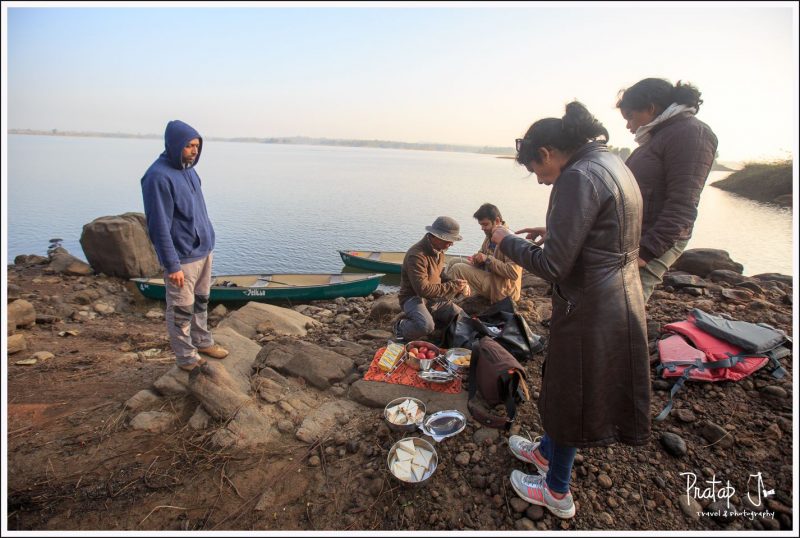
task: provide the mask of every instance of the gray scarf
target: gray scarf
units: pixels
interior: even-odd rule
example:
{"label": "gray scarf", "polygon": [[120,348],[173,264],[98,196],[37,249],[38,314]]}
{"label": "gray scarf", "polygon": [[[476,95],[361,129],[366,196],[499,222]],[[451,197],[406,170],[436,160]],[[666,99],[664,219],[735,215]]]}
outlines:
{"label": "gray scarf", "polygon": [[649,123],[638,128],[635,134],[634,140],[640,145],[643,145],[650,141],[651,136],[650,132],[652,128],[666,120],[683,112],[688,111],[693,115],[697,114],[697,109],[686,105],[680,105],[676,103],[673,103],[659,115]]}

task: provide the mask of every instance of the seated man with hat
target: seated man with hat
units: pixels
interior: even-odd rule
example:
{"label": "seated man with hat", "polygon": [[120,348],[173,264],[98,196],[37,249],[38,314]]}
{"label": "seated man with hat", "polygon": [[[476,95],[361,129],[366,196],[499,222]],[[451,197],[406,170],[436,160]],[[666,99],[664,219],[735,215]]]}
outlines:
{"label": "seated man with hat", "polygon": [[460,294],[468,297],[471,292],[468,282],[462,279],[448,281],[442,274],[445,264],[445,251],[456,241],[461,241],[459,224],[451,217],[439,216],[432,225],[425,228],[428,233],[407,251],[401,270],[399,300],[404,316],[395,323],[393,328],[396,338],[407,342],[427,336],[438,327],[444,327],[463,310],[451,301]]}

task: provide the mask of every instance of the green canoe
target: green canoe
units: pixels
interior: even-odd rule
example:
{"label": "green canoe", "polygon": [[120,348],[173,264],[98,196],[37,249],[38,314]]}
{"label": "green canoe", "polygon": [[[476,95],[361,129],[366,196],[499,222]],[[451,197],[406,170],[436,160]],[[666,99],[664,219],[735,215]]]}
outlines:
{"label": "green canoe", "polygon": [[[340,250],[339,253],[345,265],[348,266],[371,271],[378,271],[389,274],[400,274],[402,265],[406,252],[404,251],[368,251]],[[448,262],[453,259],[457,259],[466,262],[466,256],[445,254]]]}
{"label": "green canoe", "polygon": [[[351,274],[338,273],[334,274],[265,274],[243,275],[220,275],[212,277],[210,296],[211,302],[242,301],[279,301],[283,300],[302,301],[329,299],[340,297],[357,297],[366,296],[375,291],[383,274]],[[152,299],[165,300],[165,286],[163,278],[132,278],[142,295]]]}

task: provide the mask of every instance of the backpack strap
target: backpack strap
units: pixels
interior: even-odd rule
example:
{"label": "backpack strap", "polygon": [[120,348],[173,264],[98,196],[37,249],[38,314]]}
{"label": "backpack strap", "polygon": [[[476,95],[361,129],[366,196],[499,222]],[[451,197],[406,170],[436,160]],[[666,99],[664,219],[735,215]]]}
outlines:
{"label": "backpack strap", "polygon": [[682,389],[685,383],[689,378],[693,369],[699,370],[721,368],[730,368],[749,357],[754,355],[745,355],[741,354],[737,355],[729,354],[729,358],[711,362],[693,361],[676,361],[660,365],[657,369],[657,374],[666,369],[670,371],[675,371],[678,366],[688,365],[681,376],[672,387],[669,399],[667,403],[660,413],[653,419],[656,421],[661,421],[665,419],[671,411],[675,394]]}
{"label": "backpack strap", "polygon": [[690,374],[692,369],[696,368],[696,365],[691,365],[684,370],[683,374],[672,387],[669,398],[667,403],[660,413],[653,419],[656,421],[661,421],[665,419],[671,411],[674,402],[673,401],[675,395],[684,385]]}
{"label": "backpack strap", "polygon": [[479,339],[476,339],[471,346],[472,354],[472,358],[469,365],[468,377],[469,381],[468,386],[468,401],[472,401],[476,394],[477,390],[477,381],[476,377],[477,371],[477,365],[479,358],[479,352],[480,348],[479,343]]}
{"label": "backpack strap", "polygon": [[755,355],[751,354],[747,355],[741,354],[734,355],[728,352],[728,358],[704,363],[702,368],[708,369],[719,368],[730,368],[742,361],[747,357],[755,357],[760,355]]}
{"label": "backpack strap", "polygon": [[674,372],[679,368],[677,367],[686,366],[693,367],[702,370],[704,364],[702,360],[698,359],[696,360],[672,361],[664,363],[659,364],[656,368],[656,375],[660,375],[665,369],[670,372]]}
{"label": "backpack strap", "polygon": [[790,350],[784,346],[776,348],[765,353],[765,354],[769,359],[772,377],[779,379],[783,378],[787,372],[781,365],[778,359],[785,357],[791,354],[791,350]]}

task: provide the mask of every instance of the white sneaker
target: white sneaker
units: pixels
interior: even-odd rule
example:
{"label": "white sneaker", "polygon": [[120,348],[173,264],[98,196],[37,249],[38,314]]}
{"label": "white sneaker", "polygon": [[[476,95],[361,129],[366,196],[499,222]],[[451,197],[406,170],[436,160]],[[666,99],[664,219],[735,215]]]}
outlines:
{"label": "white sneaker", "polygon": [[541,444],[540,437],[536,437],[533,442],[524,437],[517,435],[512,435],[509,439],[509,448],[514,455],[518,459],[525,462],[534,464],[542,476],[546,476],[549,469],[549,464],[541,462],[534,454]]}
{"label": "white sneaker", "polygon": [[562,519],[568,519],[574,517],[576,512],[572,495],[570,491],[561,499],[556,499],[545,482],[545,478],[539,474],[529,475],[517,470],[513,470],[510,477],[511,484],[518,496],[532,504],[542,506],[546,508],[555,515]]}

